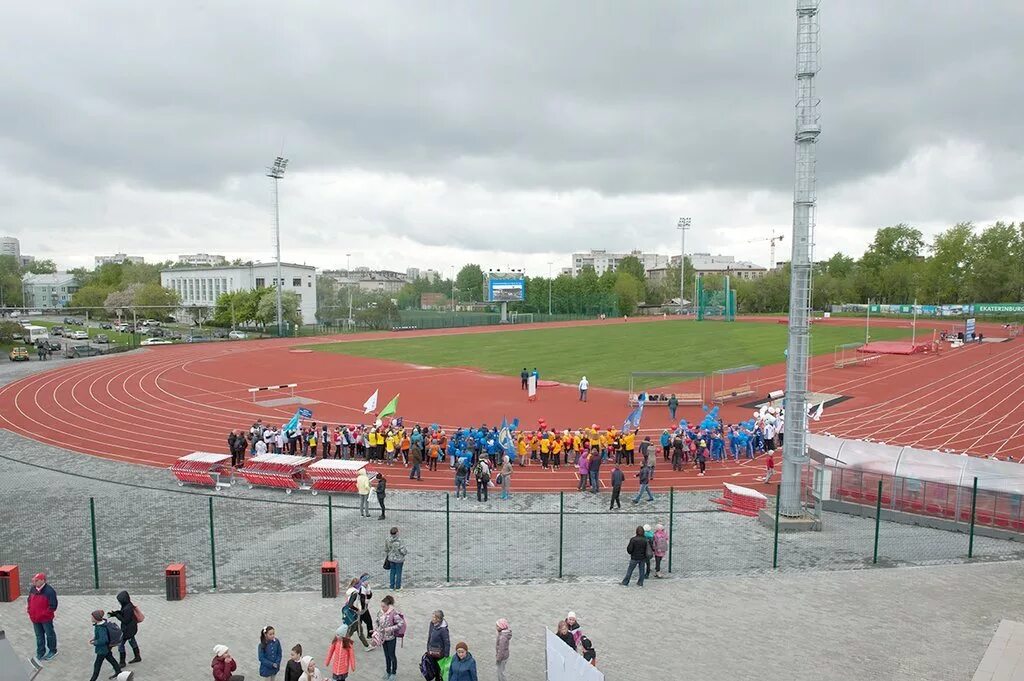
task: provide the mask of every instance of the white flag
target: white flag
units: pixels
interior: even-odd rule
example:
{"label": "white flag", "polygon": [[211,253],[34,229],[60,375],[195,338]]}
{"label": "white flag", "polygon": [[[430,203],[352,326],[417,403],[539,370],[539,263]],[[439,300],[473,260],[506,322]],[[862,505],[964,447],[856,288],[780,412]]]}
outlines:
{"label": "white flag", "polygon": [[364,414],[368,414],[375,411],[377,407],[379,389],[372,394],[364,404]]}
{"label": "white flag", "polygon": [[822,415],[824,406],[824,401],[818,405],[818,406],[812,418],[815,421],[819,421]]}

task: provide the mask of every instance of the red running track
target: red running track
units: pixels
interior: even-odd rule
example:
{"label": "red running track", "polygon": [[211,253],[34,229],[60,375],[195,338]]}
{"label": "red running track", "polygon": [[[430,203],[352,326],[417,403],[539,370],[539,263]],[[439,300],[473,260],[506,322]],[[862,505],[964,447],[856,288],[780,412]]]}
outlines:
{"label": "red running track", "polygon": [[[504,416],[519,417],[527,428],[543,417],[550,426],[561,429],[597,423],[603,427],[620,425],[627,411],[623,391],[591,389],[589,403],[579,403],[574,386],[543,389],[537,402],[528,402],[515,377],[494,376],[463,368],[432,368],[329,353],[292,353],[292,348],[310,342],[309,338],[171,346],[80,363],[33,375],[0,389],[0,425],[41,442],[127,463],[167,466],[180,456],[195,450],[225,451],[227,430],[248,426],[257,418],[281,424],[294,413],[295,405],[271,408],[252,403],[248,386],[299,383],[297,395],[320,402],[311,406],[319,423],[362,422],[362,402],[377,387],[383,400],[400,391],[401,412],[408,423],[495,424]],[[1019,380],[1024,359],[1024,343],[1009,343],[974,346],[936,356],[882,357],[874,366],[833,369],[830,356],[813,361],[812,390],[850,395],[851,399],[827,411],[815,428],[850,437],[867,437],[923,447],[960,448],[979,454],[1024,456],[1024,381]],[[719,487],[722,481],[755,486],[764,469],[761,461],[711,463],[706,477],[697,477],[694,471],[672,472],[662,463],[658,470],[656,489]],[[516,470],[512,488],[521,491],[575,490],[576,478],[570,468],[555,473],[532,466]],[[404,488],[447,489],[452,485],[449,470],[424,471],[422,482],[409,481],[399,469],[391,484]],[[784,365],[763,368],[756,379],[760,394],[784,386]],[[654,437],[668,421],[667,412],[649,408],[644,424]],[[731,404],[722,410],[727,422],[749,417],[750,411]],[[699,421],[700,408],[680,408],[679,417]],[[454,331],[458,333],[498,332],[487,328]],[[407,335],[387,333],[369,337],[385,339]]]}

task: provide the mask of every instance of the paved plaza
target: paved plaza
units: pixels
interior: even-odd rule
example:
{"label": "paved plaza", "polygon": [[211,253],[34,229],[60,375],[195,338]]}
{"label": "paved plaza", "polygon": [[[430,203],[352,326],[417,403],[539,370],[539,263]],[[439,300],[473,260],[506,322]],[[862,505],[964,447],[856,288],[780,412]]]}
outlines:
{"label": "paved plaza", "polygon": [[[570,610],[576,611],[598,652],[599,664],[610,680],[679,679],[777,681],[868,680],[970,680],[1003,619],[1024,621],[1024,563],[1000,563],[866,571],[839,571],[765,576],[658,581],[627,589],[611,581],[493,587],[407,588],[394,595],[411,624],[404,646],[399,649],[399,679],[421,679],[417,668],[431,611],[442,607],[450,624],[452,641],[465,640],[481,665],[481,680],[493,679],[494,621],[501,616],[510,620],[513,630],[510,678],[519,681],[544,679],[543,626],[551,627]],[[297,641],[320,661],[340,617],[340,602],[309,593],[194,595],[178,603],[152,596],[136,598],[147,617],[138,634],[144,660],[137,670],[138,681],[207,680],[214,643],[229,645],[247,679],[255,679],[258,630],[272,623],[287,649]],[[113,591],[98,594],[62,597],[57,621],[60,655],[48,664],[39,681],[86,678],[91,667],[89,611],[113,606]],[[0,606],[0,621],[16,649],[25,656],[35,647],[23,600]],[[358,651],[354,680],[379,678],[383,671],[382,653]],[[389,592],[378,587],[375,600]]]}

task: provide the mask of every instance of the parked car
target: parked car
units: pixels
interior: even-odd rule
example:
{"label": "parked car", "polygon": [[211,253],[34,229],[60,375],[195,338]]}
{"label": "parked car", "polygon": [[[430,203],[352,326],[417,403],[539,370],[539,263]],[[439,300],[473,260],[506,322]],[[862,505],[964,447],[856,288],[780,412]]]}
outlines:
{"label": "parked car", "polygon": [[222,339],[228,338],[228,332],[221,329],[217,329],[212,331],[211,335],[213,338]]}
{"label": "parked car", "polygon": [[104,323],[100,323],[99,327],[102,329],[109,330],[113,329],[113,325],[111,323],[107,322],[102,322]]}
{"label": "parked car", "polygon": [[51,352],[58,352],[63,349],[63,345],[59,342],[51,339],[42,340],[37,343],[37,346],[41,345]]}
{"label": "parked car", "polygon": [[74,318],[67,317],[63,319],[63,323],[68,326],[83,326],[84,324],[82,321]]}
{"label": "parked car", "polygon": [[53,336],[64,336],[64,327],[57,325],[50,328],[49,334]]}
{"label": "parked car", "polygon": [[99,334],[95,337],[94,342],[98,344],[109,344],[110,340],[107,334]]}
{"label": "parked car", "polygon": [[201,335],[190,335],[184,339],[186,343],[204,342],[209,340],[209,338]]}
{"label": "parked car", "polygon": [[103,354],[103,351],[99,348],[94,347],[90,345],[76,345],[72,346],[68,346],[65,352],[65,356],[69,358],[76,358],[97,356]]}
{"label": "parked car", "polygon": [[238,340],[247,338],[247,334],[243,331],[233,330],[228,334],[228,338]]}
{"label": "parked car", "polygon": [[168,345],[173,344],[171,340],[163,338],[151,337],[153,338],[146,338],[140,342],[140,346]]}
{"label": "parked car", "polygon": [[141,326],[154,327],[161,327],[161,322],[157,320],[153,319],[148,319],[141,322]]}
{"label": "parked car", "polygon": [[88,340],[89,336],[87,332],[83,330],[77,330],[70,333],[67,337],[73,340]]}
{"label": "parked car", "polygon": [[11,362],[20,361],[30,361],[30,356],[27,348],[22,346],[17,346],[12,348],[9,354],[9,358]]}
{"label": "parked car", "polygon": [[119,332],[126,333],[131,332],[132,328],[130,324],[124,323],[119,323],[114,326],[114,330]]}

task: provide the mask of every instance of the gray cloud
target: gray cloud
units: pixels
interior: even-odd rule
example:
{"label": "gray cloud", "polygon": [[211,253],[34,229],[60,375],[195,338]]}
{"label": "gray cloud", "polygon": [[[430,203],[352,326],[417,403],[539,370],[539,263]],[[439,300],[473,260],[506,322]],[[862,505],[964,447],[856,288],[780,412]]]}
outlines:
{"label": "gray cloud", "polygon": [[[523,197],[543,204],[543,193],[590,192],[606,199],[707,193],[790,192],[792,178],[794,3],[741,1],[620,3],[613,0],[497,3],[459,2],[319,3],[315,2],[183,3],[154,8],[153,3],[105,2],[24,3],[7,11],[7,25],[21,28],[8,41],[0,84],[6,95],[0,114],[0,163],[9,175],[64,192],[45,221],[54,224],[88,202],[82,197],[119,183],[156,192],[208,193],[257,213],[267,200],[257,172],[283,147],[295,172],[322,175],[362,172],[483,187],[491,193],[526,192]],[[1024,155],[1024,94],[1016,85],[1024,74],[1024,52],[1018,42],[1024,4],[1009,0],[933,2],[929,0],[826,2],[822,6],[822,134],[819,167],[822,193],[893,171],[922,149],[956,142],[977,145],[1005,169],[983,191],[986,203],[996,206],[1018,195]],[[633,201],[626,216],[613,209],[586,219],[531,208],[525,250],[545,250],[537,241],[556,233],[557,248],[580,248],[594,238],[644,241],[652,215]],[[424,230],[424,220],[404,209],[332,218],[315,212],[331,206],[312,195],[304,241],[342,224],[360,224],[425,243],[488,247],[478,225],[456,218]],[[226,188],[238,178],[247,178],[242,188]]]}

